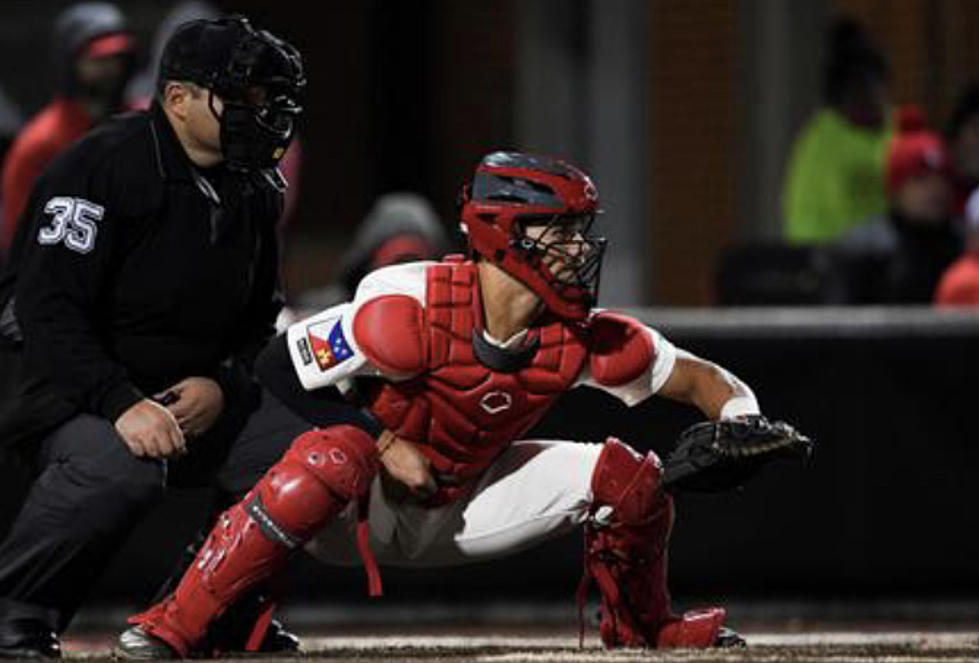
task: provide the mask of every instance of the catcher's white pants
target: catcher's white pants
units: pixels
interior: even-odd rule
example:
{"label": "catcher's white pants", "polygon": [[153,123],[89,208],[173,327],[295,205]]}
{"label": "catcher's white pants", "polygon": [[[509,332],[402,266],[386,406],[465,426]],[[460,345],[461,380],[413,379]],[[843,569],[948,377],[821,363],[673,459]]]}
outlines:
{"label": "catcher's white pants", "polygon": [[[567,532],[584,522],[592,499],[591,478],[603,445],[556,441],[522,441],[513,444],[488,468],[469,497],[435,508],[426,508],[413,503],[395,503],[386,496],[379,478],[372,485],[369,515],[370,543],[379,563],[400,566],[430,567],[458,564],[507,555]],[[326,563],[348,565],[361,563],[353,541],[357,520],[356,505],[352,504],[307,544],[307,551]]]}

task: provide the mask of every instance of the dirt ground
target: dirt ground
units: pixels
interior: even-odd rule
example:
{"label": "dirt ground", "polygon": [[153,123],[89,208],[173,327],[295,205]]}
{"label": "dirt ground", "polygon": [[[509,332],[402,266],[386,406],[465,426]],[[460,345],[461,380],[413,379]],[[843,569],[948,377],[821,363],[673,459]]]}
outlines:
{"label": "dirt ground", "polygon": [[[979,661],[979,631],[927,631],[905,630],[884,631],[834,630],[801,632],[744,632],[749,647],[735,650],[603,651],[594,632],[588,635],[583,649],[579,649],[577,634],[566,629],[514,627],[492,631],[490,626],[476,629],[447,629],[443,632],[418,633],[416,629],[374,628],[375,633],[365,634],[304,637],[303,660],[337,663],[379,661],[406,661],[412,663],[451,663],[466,661],[489,663],[548,662],[561,663],[655,661],[685,663],[705,662],[746,663],[876,661],[899,663],[914,663]],[[86,635],[65,639],[66,656],[70,659],[107,660],[111,657],[111,637],[107,635]],[[249,661],[284,660],[251,655]]]}

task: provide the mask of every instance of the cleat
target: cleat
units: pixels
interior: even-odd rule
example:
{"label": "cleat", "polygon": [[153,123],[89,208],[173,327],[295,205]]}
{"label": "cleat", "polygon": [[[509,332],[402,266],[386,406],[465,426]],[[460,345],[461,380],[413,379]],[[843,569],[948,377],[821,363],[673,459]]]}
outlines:
{"label": "cleat", "polygon": [[60,643],[56,634],[48,628],[32,621],[16,621],[5,625],[0,631],[0,659],[59,659],[62,655]]}
{"label": "cleat", "polygon": [[718,648],[743,648],[747,647],[746,640],[736,631],[727,627],[721,627],[716,639],[712,646]]}
{"label": "cleat", "polygon": [[270,623],[265,637],[258,651],[264,653],[299,653],[300,647],[300,639],[294,634],[289,631],[277,620],[272,619]]}
{"label": "cleat", "polygon": [[213,630],[208,639],[200,648],[205,651],[221,654],[253,654],[257,653],[278,654],[298,654],[300,649],[300,639],[284,627],[278,620],[272,619],[269,623],[266,633],[257,650],[250,652],[246,650],[245,644],[248,637],[247,631],[243,631],[241,622],[230,627],[224,624],[219,624],[217,628]]}
{"label": "cleat", "polygon": [[119,637],[113,653],[119,658],[130,660],[179,659],[178,654],[164,641],[146,632],[139,626],[134,626],[123,632]]}
{"label": "cleat", "polygon": [[269,619],[263,638],[254,650],[248,652],[248,646],[259,623],[263,612],[270,612],[276,606],[266,596],[259,594],[251,594],[228,610],[209,630],[206,640],[199,646],[203,651],[225,653],[272,653],[289,654],[298,653],[300,648],[300,639],[286,629],[281,622],[275,619]]}

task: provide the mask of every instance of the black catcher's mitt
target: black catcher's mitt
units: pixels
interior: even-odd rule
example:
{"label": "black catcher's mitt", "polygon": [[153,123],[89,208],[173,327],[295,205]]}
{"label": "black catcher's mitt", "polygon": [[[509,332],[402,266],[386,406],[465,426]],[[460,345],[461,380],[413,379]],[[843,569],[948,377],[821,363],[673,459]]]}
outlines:
{"label": "black catcher's mitt", "polygon": [[764,416],[752,416],[730,420],[700,423],[690,427],[682,433],[675,448],[665,463],[664,487],[671,492],[719,492],[742,485],[765,464],[779,458],[798,458],[807,462],[813,452],[814,442],[783,421],[770,422]]}

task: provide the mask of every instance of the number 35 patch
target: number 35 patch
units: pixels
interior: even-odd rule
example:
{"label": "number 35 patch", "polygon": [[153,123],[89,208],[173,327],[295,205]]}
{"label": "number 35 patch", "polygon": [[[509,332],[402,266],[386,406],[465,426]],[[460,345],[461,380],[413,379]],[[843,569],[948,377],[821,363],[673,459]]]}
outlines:
{"label": "number 35 patch", "polygon": [[94,248],[98,230],[97,222],[104,217],[104,207],[80,198],[59,196],[51,198],[45,205],[44,212],[52,217],[49,224],[41,228],[38,234],[38,242],[43,245],[55,245],[63,242],[67,248],[80,253],[88,253]]}

